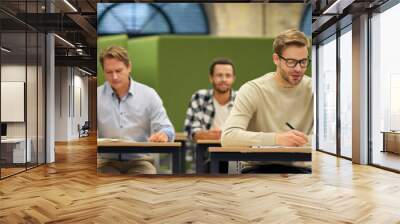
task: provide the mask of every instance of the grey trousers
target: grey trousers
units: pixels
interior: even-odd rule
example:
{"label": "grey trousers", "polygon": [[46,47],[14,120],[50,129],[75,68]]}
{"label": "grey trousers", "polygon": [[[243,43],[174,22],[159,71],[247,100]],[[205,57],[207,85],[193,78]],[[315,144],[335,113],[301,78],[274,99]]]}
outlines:
{"label": "grey trousers", "polygon": [[107,159],[99,159],[97,169],[98,173],[107,174],[126,174],[130,175],[145,174],[156,174],[157,172],[155,167],[153,164],[153,160],[133,160],[123,161]]}

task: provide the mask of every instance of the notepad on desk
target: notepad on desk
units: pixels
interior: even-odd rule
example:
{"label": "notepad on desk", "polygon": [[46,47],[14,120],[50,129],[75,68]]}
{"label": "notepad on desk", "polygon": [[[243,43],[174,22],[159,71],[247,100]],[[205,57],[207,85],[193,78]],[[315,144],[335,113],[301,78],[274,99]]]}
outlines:
{"label": "notepad on desk", "polygon": [[100,142],[112,142],[119,141],[119,139],[109,138],[98,138],[97,141]]}
{"label": "notepad on desk", "polygon": [[267,148],[271,149],[276,148],[282,149],[287,148],[289,149],[290,147],[290,149],[295,148],[301,149],[304,148],[308,148],[311,146],[278,146],[274,145],[274,146],[267,145],[265,146],[251,146],[251,148]]}
{"label": "notepad on desk", "polygon": [[253,146],[249,148],[251,148],[250,151],[257,152],[268,152],[289,153],[311,153],[311,150],[312,152],[311,146],[279,146],[273,145],[275,146]]}
{"label": "notepad on desk", "polygon": [[125,142],[123,141],[128,142],[137,142],[133,140],[122,139],[112,138],[98,138],[97,141],[100,142]]}

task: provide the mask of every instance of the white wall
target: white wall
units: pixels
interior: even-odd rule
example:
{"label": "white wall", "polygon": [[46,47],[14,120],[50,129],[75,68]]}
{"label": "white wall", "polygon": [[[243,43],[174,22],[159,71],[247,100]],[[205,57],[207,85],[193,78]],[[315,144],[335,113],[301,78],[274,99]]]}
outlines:
{"label": "white wall", "polygon": [[[25,78],[26,74],[26,68],[28,73],[28,79],[32,73],[33,74],[36,75],[36,66],[29,66],[25,67],[25,65],[11,64],[6,65],[1,65],[1,81],[11,81],[26,82]],[[12,137],[25,137],[25,122],[7,122],[7,136]],[[33,112],[32,107],[36,108],[36,88],[27,88],[27,102],[31,108]],[[28,122],[36,121],[36,113],[31,112],[27,114],[28,118]],[[29,80],[29,85],[36,86],[36,80]],[[31,127],[36,130],[36,124],[33,128],[33,124],[29,124],[28,129]],[[2,110],[6,110],[9,108],[2,108]],[[28,131],[28,138],[29,136],[29,129]],[[30,104],[33,102],[35,104]],[[33,110],[36,111],[36,109]]]}
{"label": "white wall", "polygon": [[56,135],[55,138],[56,141],[67,141],[79,138],[78,128],[78,124],[83,125],[88,119],[88,78],[83,76],[81,72],[75,68],[67,67],[56,67],[56,81],[55,104]]}
{"label": "white wall", "polygon": [[69,138],[67,136],[68,131],[68,127],[67,123],[68,119],[68,102],[69,98],[68,93],[68,84],[69,86],[67,67],[56,67],[55,70],[55,141],[65,141]]}
{"label": "white wall", "polygon": [[[39,164],[44,162],[44,122],[44,88],[42,68],[38,66],[15,64],[3,64],[1,67],[1,81],[11,81],[26,82],[26,106],[21,107],[24,113],[26,109],[27,120],[23,122],[7,122],[7,137],[14,138],[12,137],[20,138],[24,138],[26,134],[31,143],[30,147],[32,152],[32,161],[36,163],[37,153],[39,153]],[[1,110],[12,110],[9,108],[1,108]],[[28,80],[25,80],[26,76]]]}
{"label": "white wall", "polygon": [[[25,77],[26,71],[25,65],[20,65],[16,64],[12,65],[11,64],[9,65],[2,65],[1,68],[1,80],[4,81],[18,81],[25,82]],[[23,122],[9,122],[11,123],[7,123],[7,136],[10,137],[25,137],[25,123]],[[1,108],[1,110],[7,110],[7,108]]]}

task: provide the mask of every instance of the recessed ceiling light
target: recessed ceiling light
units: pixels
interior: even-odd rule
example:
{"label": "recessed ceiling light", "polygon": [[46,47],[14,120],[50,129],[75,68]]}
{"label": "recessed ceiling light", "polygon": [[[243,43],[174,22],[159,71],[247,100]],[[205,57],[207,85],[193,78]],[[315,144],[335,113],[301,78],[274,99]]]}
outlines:
{"label": "recessed ceiling light", "polygon": [[78,12],[78,10],[69,2],[67,1],[69,0],[63,0],[73,11]]}
{"label": "recessed ceiling light", "polygon": [[0,47],[1,51],[3,51],[7,53],[10,53],[12,51],[4,47],[1,47],[1,49]]}
{"label": "recessed ceiling light", "polygon": [[65,43],[73,48],[75,48],[75,45],[74,45],[65,39],[60,36],[56,34],[53,35]]}
{"label": "recessed ceiling light", "polygon": [[344,9],[354,2],[356,0],[337,0],[327,8],[322,14],[326,15],[329,14],[342,14]]}
{"label": "recessed ceiling light", "polygon": [[78,67],[78,71],[79,70],[84,73],[90,76],[93,75],[87,71],[82,69]]}

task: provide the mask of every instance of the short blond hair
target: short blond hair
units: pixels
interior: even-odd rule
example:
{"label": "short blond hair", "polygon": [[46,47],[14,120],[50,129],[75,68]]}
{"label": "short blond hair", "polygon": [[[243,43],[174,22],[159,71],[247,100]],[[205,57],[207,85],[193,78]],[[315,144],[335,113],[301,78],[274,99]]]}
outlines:
{"label": "short blond hair", "polygon": [[116,59],[122,62],[128,67],[130,64],[130,62],[127,50],[125,48],[118,46],[110,46],[105,49],[105,50],[101,52],[100,57],[100,61],[103,69],[104,67],[104,60],[107,59]]}
{"label": "short blond hair", "polygon": [[279,55],[281,55],[284,50],[288,47],[290,46],[305,47],[309,48],[310,45],[309,40],[304,33],[298,30],[294,29],[290,29],[280,33],[275,39],[273,43],[274,52]]}

